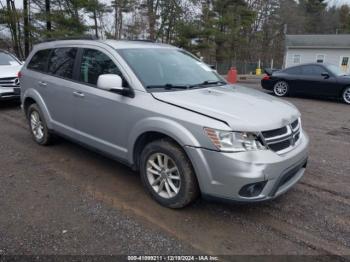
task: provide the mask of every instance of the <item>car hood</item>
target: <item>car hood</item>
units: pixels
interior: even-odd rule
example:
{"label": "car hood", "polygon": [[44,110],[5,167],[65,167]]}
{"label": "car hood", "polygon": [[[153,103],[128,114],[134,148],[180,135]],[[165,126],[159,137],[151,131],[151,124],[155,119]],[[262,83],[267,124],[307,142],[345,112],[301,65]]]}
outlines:
{"label": "car hood", "polygon": [[298,109],[290,103],[259,91],[236,85],[227,85],[227,86],[198,89],[182,91],[164,92],[156,92],[152,95],[159,100],[168,103],[226,122],[234,131],[264,131],[279,128],[292,122],[300,116]]}
{"label": "car hood", "polygon": [[15,77],[17,77],[17,73],[21,70],[22,65],[0,65],[0,78]]}

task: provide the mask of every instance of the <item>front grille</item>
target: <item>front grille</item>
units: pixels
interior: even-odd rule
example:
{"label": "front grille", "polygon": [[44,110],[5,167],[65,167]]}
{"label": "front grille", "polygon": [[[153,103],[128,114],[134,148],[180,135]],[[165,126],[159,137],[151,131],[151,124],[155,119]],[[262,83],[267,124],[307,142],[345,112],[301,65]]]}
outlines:
{"label": "front grille", "polygon": [[285,140],[274,144],[270,144],[269,147],[272,150],[276,152],[283,150],[291,146],[291,141],[289,140]]}
{"label": "front grille", "polygon": [[286,133],[287,133],[287,127],[283,127],[281,128],[262,132],[262,135],[267,138],[272,137],[280,136]]}
{"label": "front grille", "polygon": [[291,123],[291,125],[293,129],[297,128],[299,124],[299,120],[298,119],[296,120],[295,121]]}
{"label": "front grille", "polygon": [[19,87],[19,79],[16,77],[11,77],[9,78],[0,78],[0,87],[10,87],[14,88],[15,87]]}
{"label": "front grille", "polygon": [[290,124],[281,128],[272,130],[269,130],[261,132],[265,142],[269,148],[270,149],[275,152],[279,154],[282,154],[292,150],[300,138],[301,127],[299,119],[297,119]]}

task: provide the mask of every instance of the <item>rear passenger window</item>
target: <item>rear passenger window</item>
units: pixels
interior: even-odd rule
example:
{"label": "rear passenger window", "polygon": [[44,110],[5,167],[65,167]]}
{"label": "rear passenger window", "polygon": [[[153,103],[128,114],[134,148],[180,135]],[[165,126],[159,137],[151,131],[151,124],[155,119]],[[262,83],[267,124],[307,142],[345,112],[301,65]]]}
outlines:
{"label": "rear passenger window", "polygon": [[282,72],[289,74],[296,75],[302,74],[301,73],[300,67],[292,67],[290,68],[286,69]]}
{"label": "rear passenger window", "polygon": [[103,74],[116,74],[122,77],[121,73],[113,61],[105,54],[97,50],[91,49],[84,49],[81,62],[80,71],[80,81],[93,85],[97,84],[98,77]]}
{"label": "rear passenger window", "polygon": [[51,51],[51,49],[44,49],[46,50],[41,50],[34,54],[27,67],[29,69],[41,72],[45,72],[46,70],[47,60],[49,55]]}
{"label": "rear passenger window", "polygon": [[75,60],[77,53],[77,48],[58,48],[53,50],[49,59],[48,68],[48,73],[57,76],[69,79],[73,79],[73,72]]}

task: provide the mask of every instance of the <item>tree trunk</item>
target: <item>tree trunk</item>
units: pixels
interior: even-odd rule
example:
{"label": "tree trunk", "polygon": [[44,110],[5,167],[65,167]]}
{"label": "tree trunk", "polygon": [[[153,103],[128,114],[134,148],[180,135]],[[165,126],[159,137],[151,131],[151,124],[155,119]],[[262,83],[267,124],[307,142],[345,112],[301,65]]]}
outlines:
{"label": "tree trunk", "polygon": [[121,39],[122,37],[123,21],[123,15],[122,11],[123,11],[121,7],[119,9],[119,13],[118,17],[119,21],[118,34],[118,39]]}
{"label": "tree trunk", "polygon": [[51,18],[51,13],[50,0],[45,0],[45,5],[46,21],[46,28],[48,32],[48,36],[52,35],[51,34],[50,32],[52,31]]}
{"label": "tree trunk", "polygon": [[17,57],[22,58],[20,49],[20,45],[17,27],[17,18],[15,6],[13,0],[6,0],[7,7],[8,23],[11,34],[12,43],[13,45],[14,51]]}
{"label": "tree trunk", "polygon": [[29,14],[28,9],[29,11],[28,4],[28,0],[23,0],[23,10],[24,28],[24,49],[25,59],[29,54],[30,45],[29,32]]}
{"label": "tree trunk", "polygon": [[97,17],[96,10],[94,10],[93,13],[94,24],[95,34],[96,38],[100,37],[98,35],[98,26]]}
{"label": "tree trunk", "polygon": [[149,25],[149,36],[150,40],[154,41],[156,36],[155,28],[156,22],[156,9],[154,6],[154,0],[147,0],[147,13]]}

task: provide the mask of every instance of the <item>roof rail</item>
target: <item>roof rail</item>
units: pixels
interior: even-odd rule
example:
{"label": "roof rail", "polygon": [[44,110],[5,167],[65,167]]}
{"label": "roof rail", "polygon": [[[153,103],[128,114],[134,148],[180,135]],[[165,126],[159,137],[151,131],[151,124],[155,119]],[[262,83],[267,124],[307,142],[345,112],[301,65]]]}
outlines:
{"label": "roof rail", "polygon": [[57,41],[68,40],[99,40],[99,38],[93,35],[86,35],[82,36],[71,36],[59,38],[49,38],[37,41],[36,44],[47,42]]}
{"label": "roof rail", "polygon": [[121,39],[121,41],[136,41],[137,43],[137,41],[141,42],[145,42],[154,43],[155,41],[148,39]]}

